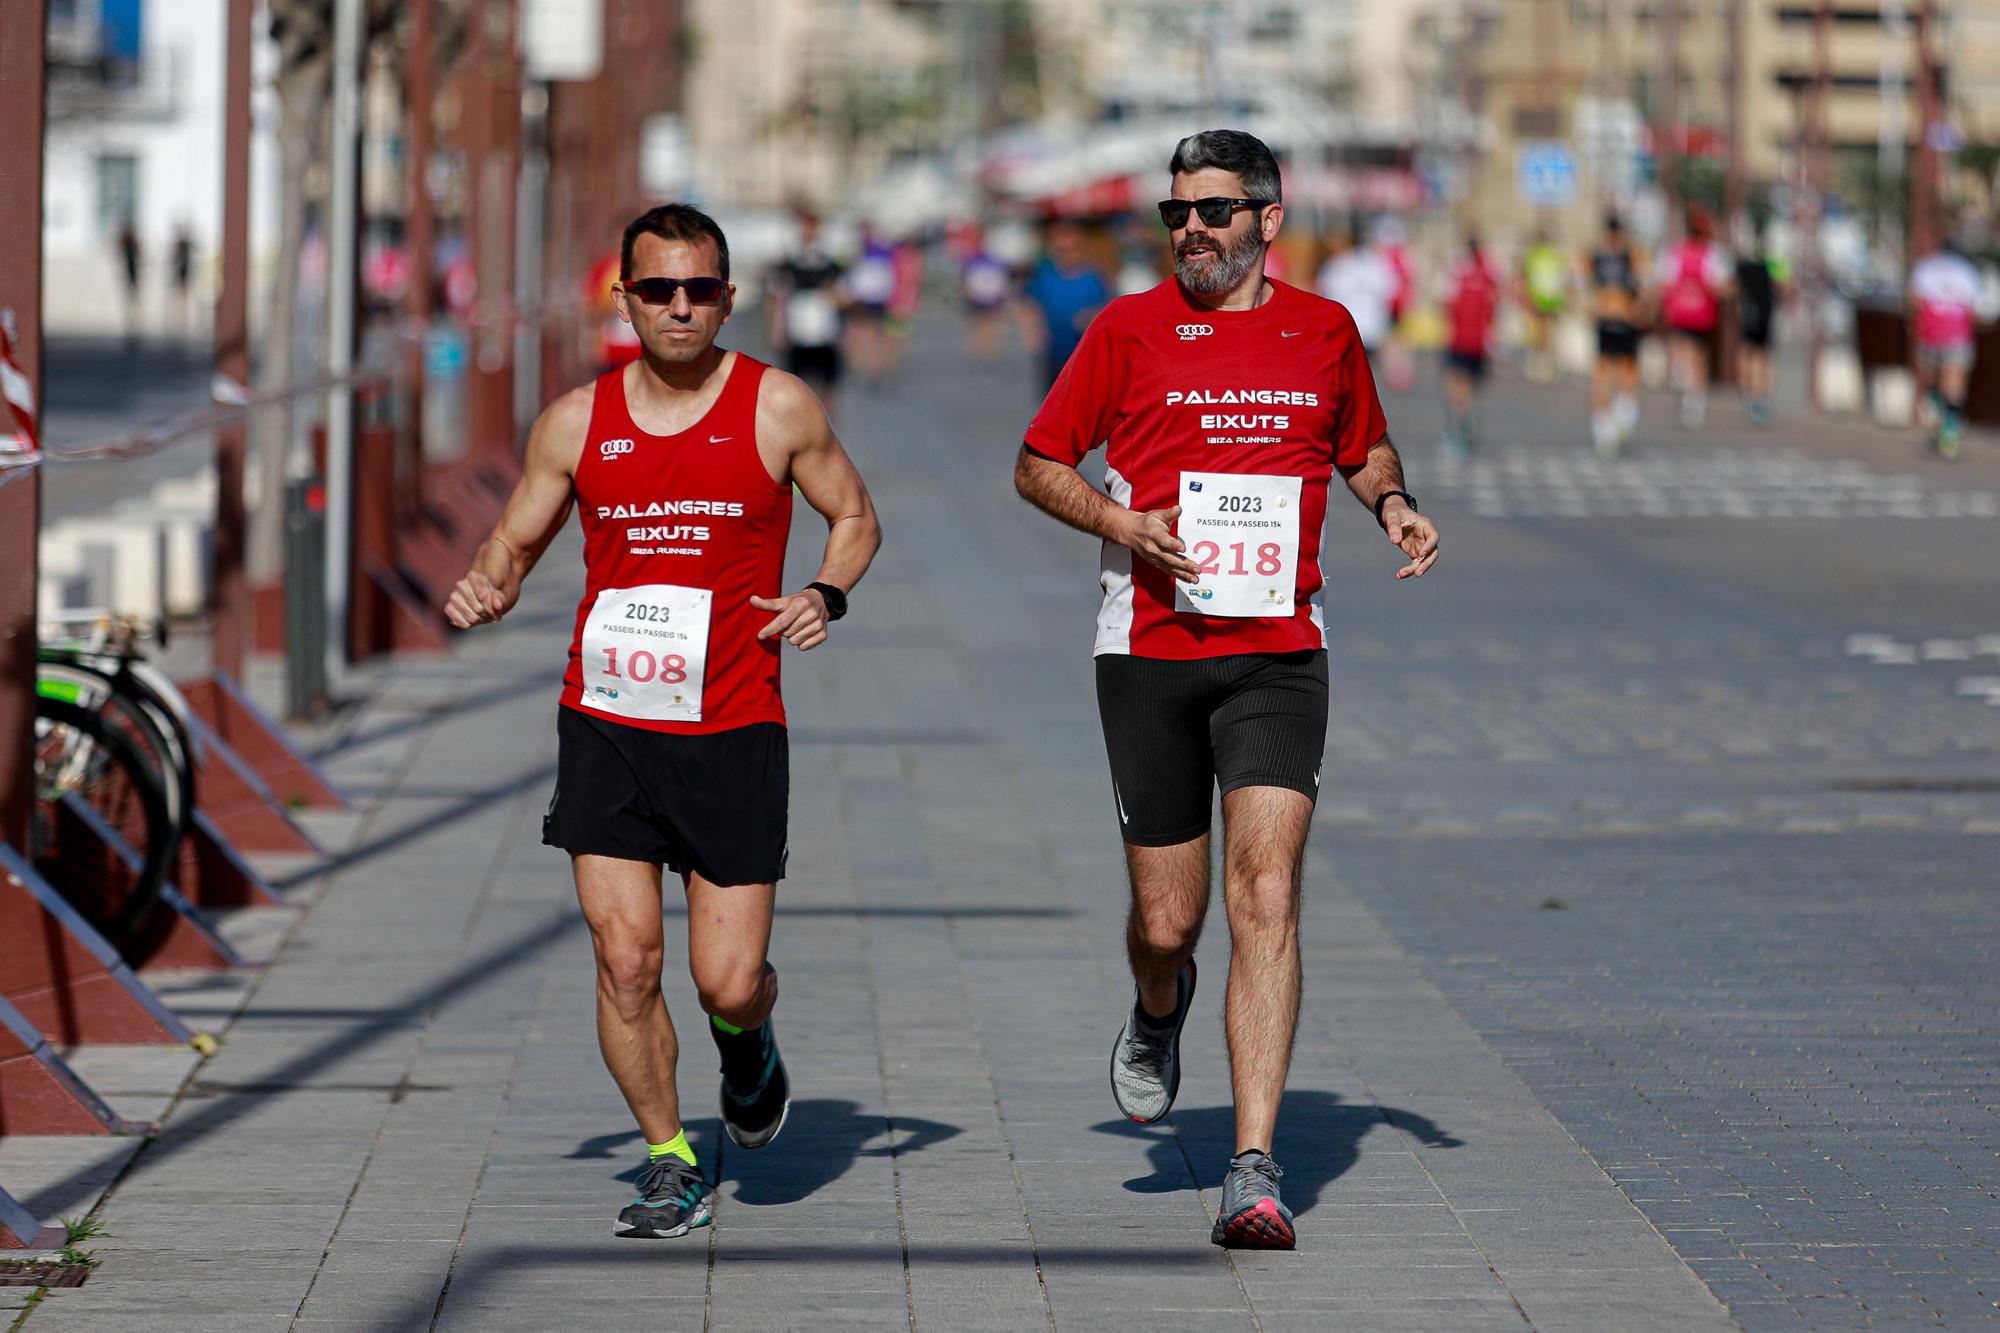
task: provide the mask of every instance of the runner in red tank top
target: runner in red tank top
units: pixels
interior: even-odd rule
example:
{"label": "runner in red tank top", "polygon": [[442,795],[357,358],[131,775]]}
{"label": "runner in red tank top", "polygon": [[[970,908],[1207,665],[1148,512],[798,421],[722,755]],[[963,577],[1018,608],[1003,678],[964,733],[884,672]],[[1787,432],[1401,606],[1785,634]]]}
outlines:
{"label": "runner in red tank top", "polygon": [[[1209,901],[1211,801],[1221,787],[1226,835],[1225,900],[1233,940],[1225,1018],[1236,1103],[1236,1145],[1211,1238],[1221,1245],[1291,1248],[1295,1238],[1270,1152],[1298,1014],[1300,967],[1296,921],[1302,851],[1318,787],[1329,703],[1318,539],[1335,471],[1409,559],[1397,577],[1422,575],[1436,559],[1438,535],[1407,495],[1354,321],[1341,306],[1264,277],[1266,252],[1283,220],[1278,163],[1253,135],[1223,129],[1190,136],[1174,152],[1172,198],[1159,205],[1175,251],[1176,277],[1157,288],[1111,302],[1092,324],[1028,430],[1015,470],[1020,494],[1056,518],[1103,539],[1096,682],[1133,895],[1127,942],[1138,993],[1110,1061],[1113,1096],[1124,1115],[1145,1123],[1166,1115],[1179,1085],[1179,1036],[1195,992],[1194,948]],[[1103,444],[1109,497],[1080,476],[1075,465]]]}
{"label": "runner in red tank top", "polygon": [[[558,398],[530,434],[521,482],[446,609],[459,628],[501,620],[575,504],[583,527],[586,575],[559,701],[557,786],[544,822],[544,842],[567,850],[598,960],[597,1021],[603,1056],[649,1144],[637,1198],[619,1213],[615,1234],[643,1238],[680,1235],[709,1222],[712,1195],[684,1135],[675,1080],[677,1037],[662,998],[662,865],[679,873],[688,899],[688,963],[720,1055],[722,1123],[738,1146],[760,1148],[779,1132],[789,1105],[789,1083],[770,1022],[778,981],[766,958],[777,880],[784,876],[789,766],[779,675],[780,640],[808,650],[823,642],[881,542],[871,499],[815,397],[796,377],[714,344],[732,309],[727,241],[711,218],[682,204],[643,213],[624,232],[615,305],[640,338],[642,357]],[[786,596],[780,588],[795,489],[830,525],[816,581]]]}

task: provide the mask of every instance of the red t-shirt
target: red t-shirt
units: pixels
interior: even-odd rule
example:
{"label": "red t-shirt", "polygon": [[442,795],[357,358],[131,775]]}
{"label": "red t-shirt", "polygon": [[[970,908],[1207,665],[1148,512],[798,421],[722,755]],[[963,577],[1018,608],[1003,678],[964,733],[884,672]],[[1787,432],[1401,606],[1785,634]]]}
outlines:
{"label": "red t-shirt", "polygon": [[[1344,307],[1278,281],[1263,305],[1244,311],[1209,310],[1190,304],[1173,278],[1151,290],[1113,300],[1094,320],[1025,435],[1029,448],[1072,467],[1100,444],[1106,445],[1107,485],[1115,502],[1138,511],[1159,510],[1181,502],[1186,473],[1298,478],[1295,579],[1288,613],[1228,616],[1202,614],[1176,595],[1175,579],[1120,545],[1105,542],[1100,575],[1104,594],[1094,652],[1183,660],[1325,647],[1319,547],[1334,466],[1359,466],[1387,430],[1370,369],[1352,318]],[[1257,535],[1249,553],[1228,544],[1198,543],[1191,554],[1214,574],[1255,555]]]}

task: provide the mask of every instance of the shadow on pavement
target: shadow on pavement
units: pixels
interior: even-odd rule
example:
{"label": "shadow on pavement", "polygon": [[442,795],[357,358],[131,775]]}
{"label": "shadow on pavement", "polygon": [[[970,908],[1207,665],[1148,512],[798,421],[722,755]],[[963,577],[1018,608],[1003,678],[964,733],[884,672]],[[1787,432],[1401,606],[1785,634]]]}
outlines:
{"label": "shadow on pavement", "polygon": [[[959,1127],[932,1121],[864,1112],[857,1102],[832,1099],[810,1099],[792,1102],[784,1132],[764,1148],[748,1152],[715,1137],[720,1148],[715,1174],[735,1181],[734,1203],[752,1206],[776,1206],[805,1199],[844,1176],[858,1159],[909,1155],[960,1134]],[[895,1138],[893,1150],[887,1136],[893,1128]]]}
{"label": "shadow on pavement", "polygon": [[[1394,1126],[1432,1148],[1455,1148],[1463,1144],[1425,1117],[1403,1109],[1342,1101],[1337,1094],[1315,1090],[1286,1091],[1280,1111],[1278,1144],[1273,1154],[1284,1168],[1282,1198],[1296,1215],[1313,1208],[1324,1188],[1352,1168],[1358,1158],[1360,1141],[1374,1128]],[[1127,1190],[1141,1194],[1219,1188],[1235,1146],[1235,1113],[1232,1105],[1174,1110],[1161,1125],[1145,1126],[1126,1120],[1105,1121],[1091,1127],[1097,1132],[1150,1140],[1148,1154],[1155,1173],[1126,1181]]]}

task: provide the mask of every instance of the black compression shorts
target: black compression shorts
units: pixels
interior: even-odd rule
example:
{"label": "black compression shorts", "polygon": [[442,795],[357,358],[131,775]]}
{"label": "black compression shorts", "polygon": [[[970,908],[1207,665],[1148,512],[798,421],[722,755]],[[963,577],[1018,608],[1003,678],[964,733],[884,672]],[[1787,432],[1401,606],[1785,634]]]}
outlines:
{"label": "black compression shorts", "polygon": [[1141,846],[1169,846],[1193,840],[1210,831],[1213,794],[1254,786],[1287,787],[1316,802],[1329,708],[1327,653],[1321,649],[1287,653],[1238,655],[1183,661],[1108,654],[1095,658],[1100,711],[1124,841]]}
{"label": "black compression shorts", "polygon": [[566,706],[559,708],[557,782],[543,825],[543,843],[573,852],[660,864],[678,873],[694,872],[716,885],[772,884],[783,878],[787,856],[788,734],[782,725],[766,722],[704,735],[662,733],[605,720]]}

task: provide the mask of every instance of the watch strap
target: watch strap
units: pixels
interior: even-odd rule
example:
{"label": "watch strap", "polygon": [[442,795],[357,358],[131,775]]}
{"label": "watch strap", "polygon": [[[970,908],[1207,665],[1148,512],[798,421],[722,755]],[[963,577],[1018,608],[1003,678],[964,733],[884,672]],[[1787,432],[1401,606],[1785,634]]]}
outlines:
{"label": "watch strap", "polygon": [[847,613],[848,605],[847,595],[843,590],[823,582],[815,581],[806,585],[811,589],[819,591],[825,602],[829,621],[838,621]]}
{"label": "watch strap", "polygon": [[1382,522],[1382,512],[1388,499],[1398,496],[1402,497],[1412,511],[1420,512],[1420,508],[1414,496],[1406,491],[1399,489],[1389,489],[1378,495],[1373,507],[1378,524]]}

